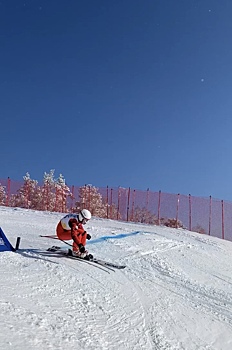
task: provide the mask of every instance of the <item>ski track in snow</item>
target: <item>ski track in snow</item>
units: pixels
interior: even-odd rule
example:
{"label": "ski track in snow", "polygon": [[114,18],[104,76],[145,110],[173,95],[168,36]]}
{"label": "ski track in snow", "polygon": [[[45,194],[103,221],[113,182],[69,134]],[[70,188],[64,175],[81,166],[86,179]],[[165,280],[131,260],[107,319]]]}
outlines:
{"label": "ski track in snow", "polygon": [[[109,276],[89,265],[66,259],[62,259],[62,264],[55,264],[39,258],[34,254],[27,253],[34,260],[33,265],[35,269],[32,279],[25,275],[25,269],[29,268],[26,255],[18,257],[17,262],[12,257],[12,253],[3,253],[9,255],[4,271],[8,274],[7,266],[15,264],[23,269],[24,273],[13,277],[17,289],[24,288],[24,297],[27,302],[27,307],[18,307],[17,295],[13,295],[11,302],[1,302],[1,310],[6,314],[5,325],[13,318],[15,324],[20,325],[19,329],[14,328],[12,343],[18,338],[24,338],[23,329],[30,326],[34,337],[25,340],[35,348],[54,348],[59,349],[59,342],[66,342],[71,346],[78,346],[91,349],[140,349],[148,342],[144,333],[144,310],[135,289],[128,287],[128,282],[119,271]],[[46,332],[54,332],[54,344],[43,342],[46,337]],[[72,319],[75,329],[70,328],[69,320]],[[53,287],[48,283],[51,279],[55,282]],[[89,333],[91,333],[91,341],[94,345],[89,344]],[[78,274],[85,268],[85,274]],[[125,343],[125,339],[130,339],[129,344]],[[61,258],[51,258],[56,262]],[[41,314],[43,309],[43,318],[36,315]],[[39,263],[38,273],[35,268]],[[60,303],[55,302],[59,296]],[[62,286],[58,283],[62,278]],[[7,294],[7,290],[3,290],[3,294]],[[5,289],[3,284],[0,289]],[[41,270],[47,273],[41,274]],[[96,283],[98,292],[96,295]],[[20,318],[24,320],[23,325]],[[59,306],[62,301],[62,307]],[[71,290],[75,289],[75,293]]]}
{"label": "ski track in snow", "polygon": [[[82,262],[51,254],[42,254],[42,250],[58,242],[45,238],[38,238],[42,234],[54,234],[55,226],[63,214],[37,212],[26,210],[0,207],[0,225],[12,244],[20,234],[22,238],[20,253],[5,252],[0,254],[0,259],[2,278],[0,282],[0,348],[6,350],[54,349],[125,350],[231,350],[232,308],[231,244],[183,230],[178,230],[95,219],[91,220],[87,231],[95,238],[112,234],[112,239],[87,247],[92,254],[106,260],[126,264],[126,269],[112,271]],[[141,231],[139,235],[114,240],[113,235],[128,232]]]}
{"label": "ski track in snow", "polygon": [[[169,261],[168,254],[171,250],[175,249],[185,257],[185,262],[188,261],[188,255],[185,250],[193,248],[190,244],[186,244],[165,240],[157,241],[153,250],[139,252],[133,247],[128,249],[136,251],[128,256],[129,258],[138,256],[139,262],[138,272],[135,279],[141,277],[141,264],[143,268],[143,280],[150,281],[149,293],[144,298],[151,299],[150,303],[152,304],[153,296],[152,289],[157,297],[157,291],[154,285],[167,289],[167,285],[175,300],[169,304],[164,295],[160,295],[156,300],[155,305],[150,307],[150,311],[151,315],[150,319],[154,321],[155,327],[150,328],[150,332],[153,342],[157,349],[186,349],[186,347],[179,342],[175,342],[176,337],[171,328],[168,327],[167,333],[171,342],[166,339],[159,325],[159,319],[166,323],[166,320],[172,320],[171,324],[175,323],[179,326],[180,330],[188,336],[189,331],[185,325],[185,322],[178,322],[178,317],[173,317],[169,310],[174,310],[176,303],[181,308],[186,309],[184,316],[192,312],[191,318],[193,322],[195,313],[199,312],[203,318],[208,319],[211,324],[211,330],[209,327],[209,333],[214,327],[214,323],[221,323],[229,329],[232,325],[232,285],[230,281],[224,280],[218,276],[214,275],[209,276],[207,269],[205,270],[206,278],[210,279],[214,278],[220,280],[219,288],[212,288],[211,286],[203,286],[196,280],[191,280],[184,270],[186,265],[179,269]],[[199,348],[206,349],[226,349],[217,343],[215,345],[207,338]],[[196,277],[204,271],[204,267],[202,270],[202,265],[198,266],[197,261],[193,261],[190,266],[196,270]],[[188,345],[188,349],[198,349],[197,343],[196,344]],[[226,286],[226,291],[220,288],[222,280]],[[163,310],[160,314],[156,310]],[[205,243],[207,240],[200,240]],[[134,274],[137,270],[134,268]],[[230,293],[227,292],[229,287]]]}

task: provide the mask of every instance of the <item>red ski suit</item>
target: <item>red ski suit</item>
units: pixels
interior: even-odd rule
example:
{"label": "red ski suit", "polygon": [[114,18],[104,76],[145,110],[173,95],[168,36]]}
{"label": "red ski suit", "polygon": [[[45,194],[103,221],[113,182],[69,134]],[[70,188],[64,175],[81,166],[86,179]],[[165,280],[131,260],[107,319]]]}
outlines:
{"label": "red ski suit", "polygon": [[62,219],[60,221],[57,226],[56,230],[58,238],[62,240],[73,240],[73,251],[79,251],[79,244],[81,244],[84,246],[86,245],[87,233],[84,229],[82,224],[78,222],[78,216],[74,214],[68,214]]}

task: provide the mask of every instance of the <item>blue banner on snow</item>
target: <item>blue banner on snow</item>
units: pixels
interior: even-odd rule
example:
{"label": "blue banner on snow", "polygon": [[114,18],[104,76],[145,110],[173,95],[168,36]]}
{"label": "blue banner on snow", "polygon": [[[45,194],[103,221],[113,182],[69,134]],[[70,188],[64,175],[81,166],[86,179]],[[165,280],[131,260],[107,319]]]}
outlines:
{"label": "blue banner on snow", "polygon": [[120,234],[116,235],[104,236],[101,237],[96,239],[92,239],[92,240],[87,242],[88,245],[91,244],[99,243],[103,241],[105,241],[111,239],[120,239],[135,235],[136,235],[140,233],[144,233],[141,231],[135,231],[135,232]]}

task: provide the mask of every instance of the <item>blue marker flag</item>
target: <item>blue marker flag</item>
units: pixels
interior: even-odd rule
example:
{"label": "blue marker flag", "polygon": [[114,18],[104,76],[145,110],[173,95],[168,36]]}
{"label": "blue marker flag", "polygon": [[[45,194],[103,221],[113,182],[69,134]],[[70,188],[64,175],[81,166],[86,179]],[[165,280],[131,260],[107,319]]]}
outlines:
{"label": "blue marker flag", "polygon": [[8,240],[1,228],[0,226],[0,252],[9,251],[15,251],[15,250],[11,244]]}

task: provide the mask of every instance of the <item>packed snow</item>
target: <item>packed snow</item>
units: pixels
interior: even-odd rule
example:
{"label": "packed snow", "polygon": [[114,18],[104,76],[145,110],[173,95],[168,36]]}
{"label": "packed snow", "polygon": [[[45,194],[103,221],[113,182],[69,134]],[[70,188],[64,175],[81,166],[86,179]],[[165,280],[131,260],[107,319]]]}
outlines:
{"label": "packed snow", "polygon": [[40,235],[54,235],[57,224],[64,214],[29,210],[17,208],[0,207],[0,227],[14,247],[17,236],[22,237],[18,252],[0,252],[1,269],[0,292],[0,349],[5,350],[79,349],[84,350],[206,350],[232,350],[232,243],[185,230],[93,218],[86,224],[86,230],[92,237],[87,246],[88,251],[96,257],[112,262],[126,265],[126,269],[113,271],[106,268],[47,252],[46,248],[56,245],[68,248],[63,242],[47,238],[40,237]]}

